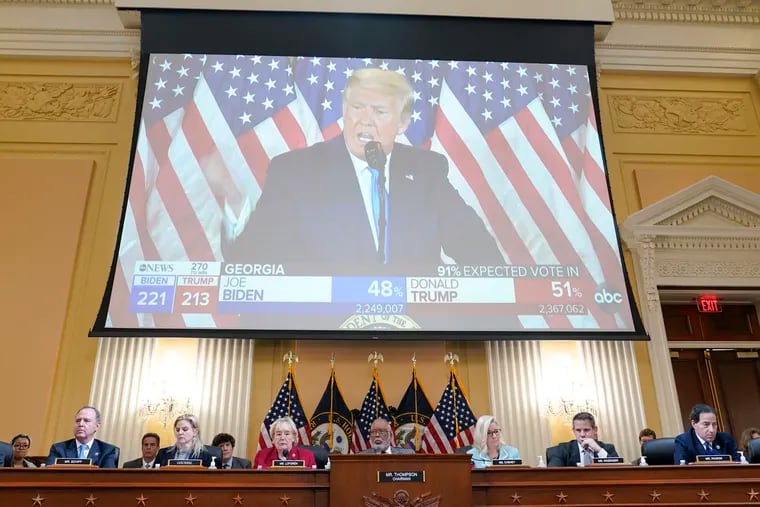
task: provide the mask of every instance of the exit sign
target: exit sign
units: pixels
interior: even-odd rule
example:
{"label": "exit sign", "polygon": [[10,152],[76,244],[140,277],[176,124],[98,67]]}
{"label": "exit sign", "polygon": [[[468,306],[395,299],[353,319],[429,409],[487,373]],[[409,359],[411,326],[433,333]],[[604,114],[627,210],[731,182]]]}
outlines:
{"label": "exit sign", "polygon": [[699,312],[708,313],[717,313],[722,311],[718,298],[714,295],[706,294],[708,295],[701,295],[697,297],[697,304]]}

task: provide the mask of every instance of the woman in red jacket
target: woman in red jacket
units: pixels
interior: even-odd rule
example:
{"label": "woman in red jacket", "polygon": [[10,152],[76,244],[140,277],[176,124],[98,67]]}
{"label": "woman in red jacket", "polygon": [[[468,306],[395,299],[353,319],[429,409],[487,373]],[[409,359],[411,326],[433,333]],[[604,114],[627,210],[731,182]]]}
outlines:
{"label": "woman in red jacket", "polygon": [[270,426],[269,431],[273,447],[261,449],[257,453],[254,459],[253,469],[259,469],[270,468],[274,460],[303,460],[305,468],[316,468],[316,463],[315,458],[312,452],[306,449],[297,447],[295,444],[298,436],[297,428],[294,421],[291,417],[286,416],[275,420]]}

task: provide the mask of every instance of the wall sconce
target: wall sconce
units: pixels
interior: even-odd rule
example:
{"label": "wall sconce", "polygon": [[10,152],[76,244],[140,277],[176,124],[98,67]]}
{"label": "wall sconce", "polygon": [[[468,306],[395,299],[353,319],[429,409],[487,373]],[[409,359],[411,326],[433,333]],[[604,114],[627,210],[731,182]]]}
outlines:
{"label": "wall sconce", "polygon": [[165,429],[177,417],[184,414],[192,413],[192,403],[190,398],[177,398],[173,396],[164,396],[156,400],[146,400],[141,403],[139,409],[139,415],[143,418],[156,417]]}

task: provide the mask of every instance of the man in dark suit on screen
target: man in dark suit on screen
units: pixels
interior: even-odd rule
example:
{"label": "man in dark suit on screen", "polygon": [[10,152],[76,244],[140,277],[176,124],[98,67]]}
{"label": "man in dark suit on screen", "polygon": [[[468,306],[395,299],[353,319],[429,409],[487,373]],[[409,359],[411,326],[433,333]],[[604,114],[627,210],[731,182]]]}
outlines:
{"label": "man in dark suit on screen", "polygon": [[[478,215],[463,199],[448,179],[448,162],[444,155],[398,143],[395,139],[410,126],[414,91],[406,78],[396,72],[373,68],[355,70],[347,82],[343,97],[343,134],[331,140],[272,158],[263,192],[247,224],[243,225],[244,217],[226,229],[242,231],[224,242],[225,262],[294,263],[333,273],[351,271],[377,272],[377,264],[430,268],[441,264],[441,251],[460,264],[498,265],[503,263],[503,258],[493,238]],[[385,192],[381,191],[383,177]]]}
{"label": "man in dark suit on screen", "polygon": [[698,455],[730,455],[735,462],[740,460],[735,440],[730,434],[717,431],[717,419],[714,408],[705,404],[697,404],[692,409],[690,415],[691,429],[675,437],[674,464],[678,464],[682,461],[689,463],[695,462]]}
{"label": "man in dark suit on screen", "polygon": [[118,468],[119,454],[119,448],[106,442],[94,438],[95,434],[101,425],[101,414],[97,408],[90,406],[85,406],[78,411],[75,417],[73,430],[75,438],[52,444],[46,463],[52,466],[57,458],[88,458],[92,460],[92,464],[101,468]]}
{"label": "man in dark suit on screen", "polygon": [[236,442],[234,437],[227,433],[219,433],[212,439],[212,446],[217,447],[221,450],[222,456],[222,461],[219,468],[226,469],[252,469],[252,464],[250,460],[233,456],[233,454]]}
{"label": "man in dark suit on screen", "polygon": [[597,440],[598,429],[593,415],[587,412],[579,412],[573,417],[572,426],[576,439],[547,449],[547,467],[563,467],[576,466],[580,463],[585,466],[592,463],[594,457],[618,457],[614,445]]}

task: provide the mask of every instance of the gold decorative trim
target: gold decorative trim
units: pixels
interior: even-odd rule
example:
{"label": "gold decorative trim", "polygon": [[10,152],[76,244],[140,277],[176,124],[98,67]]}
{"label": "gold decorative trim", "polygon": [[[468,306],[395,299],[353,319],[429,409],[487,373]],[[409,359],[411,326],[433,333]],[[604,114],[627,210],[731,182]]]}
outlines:
{"label": "gold decorative trim", "polygon": [[615,20],[691,23],[722,24],[760,24],[760,0],[612,0]]}
{"label": "gold decorative trim", "polygon": [[121,84],[57,83],[6,81],[0,81],[0,120],[31,120],[112,122],[116,120],[121,92]]}
{"label": "gold decorative trim", "polygon": [[693,134],[730,133],[742,133],[748,130],[746,120],[747,104],[742,98],[719,98],[664,96],[610,95],[609,101],[615,130],[619,132],[637,132]]}

